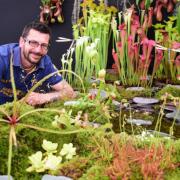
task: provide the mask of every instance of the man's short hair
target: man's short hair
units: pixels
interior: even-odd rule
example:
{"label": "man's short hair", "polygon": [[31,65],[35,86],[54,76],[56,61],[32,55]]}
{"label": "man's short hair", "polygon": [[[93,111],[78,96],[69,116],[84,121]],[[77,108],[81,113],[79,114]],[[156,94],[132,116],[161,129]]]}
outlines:
{"label": "man's short hair", "polygon": [[33,29],[42,33],[49,34],[50,38],[51,36],[51,31],[47,24],[45,24],[41,22],[37,21],[34,21],[30,23],[25,26],[22,33],[22,37],[25,38],[28,36],[30,30]]}

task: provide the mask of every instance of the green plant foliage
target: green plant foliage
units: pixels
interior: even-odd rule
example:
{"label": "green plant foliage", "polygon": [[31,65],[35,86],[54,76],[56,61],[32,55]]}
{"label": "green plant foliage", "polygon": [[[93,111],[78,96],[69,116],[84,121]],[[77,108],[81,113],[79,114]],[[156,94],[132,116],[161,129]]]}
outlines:
{"label": "green plant foliage", "polygon": [[180,35],[180,7],[179,5],[177,16],[177,28]]}
{"label": "green plant foliage", "polygon": [[152,95],[152,89],[148,88],[145,89],[141,91],[137,91],[127,90],[126,89],[122,87],[123,88],[119,89],[119,92],[121,96],[121,99],[128,99],[126,100],[131,99],[136,96],[145,97],[151,97]]}
{"label": "green plant foliage", "polygon": [[[76,141],[77,144],[86,145],[82,147],[78,146],[84,149],[90,148],[91,152],[84,154],[83,152],[83,157],[85,156],[90,158],[88,165],[85,163],[87,159],[84,162],[84,168],[78,171],[82,176],[76,179],[84,180],[89,179],[112,179],[108,175],[110,171],[114,172],[114,178],[121,179],[126,176],[129,179],[143,179],[146,177],[146,173],[149,173],[149,177],[154,177],[154,173],[162,172],[164,174],[164,178],[169,177],[174,178],[178,177],[179,173],[179,169],[176,167],[176,170],[172,167],[177,165],[178,167],[179,157],[178,159],[179,145],[180,145],[179,141],[169,139],[152,137],[147,138],[143,139],[139,137],[132,136],[121,134],[117,135],[110,133],[102,133],[100,134],[96,134],[89,136],[79,136],[79,133],[77,138],[79,142]],[[114,162],[110,161],[107,163],[106,155],[103,153],[108,150],[109,153],[114,153],[113,159],[117,158]],[[64,172],[63,169],[64,165],[61,170],[61,176],[63,173],[68,176],[72,173],[70,170],[68,172],[68,164],[66,164]],[[74,161],[69,164],[72,170],[73,165],[75,165]],[[83,151],[79,151],[79,157]],[[144,160],[146,155],[147,161]],[[123,170],[126,173],[128,174],[123,174]],[[97,141],[98,142],[100,146],[97,145]],[[161,169],[157,169],[156,166],[160,168]],[[109,144],[106,142],[110,142]]]}
{"label": "green plant foliage", "polygon": [[80,157],[78,156],[69,161],[64,163],[65,164],[62,164],[59,170],[59,175],[67,176],[72,178],[73,179],[77,179],[81,177],[82,177],[82,176],[86,171],[88,167],[89,169],[90,164],[89,159],[88,157]]}
{"label": "green plant foliage", "polygon": [[41,0],[41,2],[43,5],[47,5],[50,4],[50,0]]}
{"label": "green plant foliage", "polygon": [[166,93],[170,94],[175,97],[180,97],[180,89],[175,87],[175,86],[168,85],[166,86],[160,90],[160,91],[156,93],[156,97],[160,98],[161,96],[166,94]]}
{"label": "green plant foliage", "polygon": [[[85,82],[86,83],[88,83],[89,79],[93,76],[93,77],[97,77],[99,70],[104,69],[105,69],[107,65],[108,55],[108,47],[111,35],[111,25],[110,27],[112,17],[116,14],[117,10],[115,7],[111,6],[112,7],[107,7],[104,2],[105,1],[100,1],[98,4],[97,1],[92,0],[88,1],[83,1],[81,4],[82,12],[82,16],[79,20],[79,22],[73,26],[73,30],[74,38],[76,39],[75,58],[76,56],[75,72],[81,76]],[[77,82],[75,86],[78,86]]]}
{"label": "green plant foliage", "polygon": [[63,148],[59,151],[57,151],[58,143],[52,143],[51,141],[47,141],[45,138],[42,145],[43,149],[47,152],[42,153],[41,151],[37,151],[37,152],[28,157],[30,162],[31,166],[26,169],[27,172],[32,172],[34,171],[38,173],[45,172],[47,172],[51,174],[56,174],[60,166],[63,161],[72,159],[75,154],[76,156],[76,148],[72,146],[74,145],[71,143],[67,144],[63,144]]}
{"label": "green plant foliage", "polygon": [[81,178],[78,179],[81,180],[90,180],[88,179],[95,180],[100,180],[98,179],[105,180],[110,180],[110,178],[104,174],[104,169],[106,168],[102,165],[95,165],[90,168],[88,170]]}
{"label": "green plant foliage", "polygon": [[[53,142],[57,142],[61,148],[63,148],[62,147],[64,143],[68,143],[72,141],[73,135],[60,135],[35,131],[31,129],[29,129],[19,126],[18,125],[16,129],[17,137],[17,147],[12,147],[15,149],[14,150],[12,158],[12,171],[11,173],[14,178],[19,180],[29,179],[38,180],[40,179],[40,175],[33,173],[29,174],[24,170],[28,167],[28,163],[27,156],[42,148],[41,147],[41,143],[43,139],[47,139],[52,141]],[[4,125],[3,126],[1,122],[0,129],[1,129],[0,134],[0,162],[1,160],[0,167],[0,174],[7,174],[7,159],[8,153],[7,155],[8,149],[8,132],[9,128],[6,124]],[[51,124],[54,117],[56,113],[48,112],[37,112],[35,113],[23,118],[23,122],[29,124],[44,127],[42,128],[47,128],[52,127],[53,130],[53,128]],[[33,109],[33,107],[26,105],[22,106],[21,105],[20,114],[21,114],[29,111]],[[0,106],[6,108],[8,112],[9,111],[11,110],[12,104],[8,103],[3,106]],[[4,117],[3,116],[0,112],[0,117]]]}

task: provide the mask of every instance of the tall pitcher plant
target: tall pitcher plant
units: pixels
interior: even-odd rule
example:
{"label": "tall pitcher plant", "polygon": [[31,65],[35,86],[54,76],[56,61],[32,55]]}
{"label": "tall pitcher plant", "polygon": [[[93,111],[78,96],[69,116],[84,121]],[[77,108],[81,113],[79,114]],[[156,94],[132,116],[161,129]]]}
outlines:
{"label": "tall pitcher plant", "polygon": [[[99,39],[95,39],[95,40],[96,41],[92,42],[90,37],[85,36],[83,37],[79,37],[76,41],[76,45],[75,56],[76,60],[75,67],[75,71],[83,80],[86,85],[88,85],[89,80],[93,77],[97,77],[98,73],[100,69],[100,60],[98,50]],[[78,86],[78,83],[76,83],[76,86]]]}
{"label": "tall pitcher plant", "polygon": [[[152,60],[151,54],[153,49],[155,45],[155,41],[148,39],[146,35],[147,30],[148,26],[147,19],[144,19],[140,16],[135,13],[134,6],[133,6],[123,12],[119,12],[119,25],[114,17],[112,21],[113,39],[113,48],[112,53],[114,61],[113,67],[118,71],[119,77],[121,84],[131,86],[135,86],[133,85],[140,86],[138,85],[144,86],[148,86],[148,72],[150,64]],[[148,13],[147,18],[149,18],[152,14],[152,9],[149,9],[147,13]]]}
{"label": "tall pitcher plant", "polygon": [[[111,34],[110,22],[112,17],[117,11],[115,7],[109,7],[105,6],[104,1],[102,0],[97,4],[92,0],[84,0],[82,4],[81,3],[82,10],[82,14],[83,16],[79,19],[78,24],[74,25],[73,27],[74,33],[74,37],[77,41],[76,48],[76,71],[78,75],[80,71],[84,71],[85,79],[89,78],[88,76],[93,74],[94,72],[94,76],[97,76],[98,71],[101,69],[106,69],[107,64],[108,52],[108,47]],[[87,62],[88,56],[92,56],[93,54],[93,59],[95,66],[99,66],[98,67],[97,69],[90,65],[86,65]],[[84,53],[84,51],[82,51],[82,48],[86,49],[87,53]],[[88,44],[86,38],[86,37],[89,37],[88,41],[90,42]],[[85,67],[86,66],[86,68],[82,68],[80,67]],[[83,45],[83,47],[79,47]],[[81,66],[78,65],[81,64]]]}

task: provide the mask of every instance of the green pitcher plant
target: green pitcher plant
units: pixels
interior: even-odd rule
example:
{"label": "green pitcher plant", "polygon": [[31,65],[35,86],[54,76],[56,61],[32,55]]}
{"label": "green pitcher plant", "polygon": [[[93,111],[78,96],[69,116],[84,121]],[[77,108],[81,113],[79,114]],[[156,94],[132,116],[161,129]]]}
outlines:
{"label": "green pitcher plant", "polygon": [[[106,69],[107,64],[108,52],[109,43],[111,35],[111,30],[110,26],[111,18],[114,16],[117,11],[117,10],[114,6],[109,7],[105,6],[104,1],[100,0],[99,4],[95,3],[95,1],[93,0],[86,0],[81,4],[82,10],[82,16],[79,20],[77,24],[73,26],[74,37],[77,41],[76,52],[76,71],[79,75],[80,71],[84,71],[80,73],[84,73],[85,77],[88,77],[88,75],[92,75],[92,73],[96,76],[99,70],[102,69]],[[90,37],[87,40],[86,37]],[[77,66],[80,65],[81,63],[81,66]],[[82,70],[81,68],[82,65]]]}

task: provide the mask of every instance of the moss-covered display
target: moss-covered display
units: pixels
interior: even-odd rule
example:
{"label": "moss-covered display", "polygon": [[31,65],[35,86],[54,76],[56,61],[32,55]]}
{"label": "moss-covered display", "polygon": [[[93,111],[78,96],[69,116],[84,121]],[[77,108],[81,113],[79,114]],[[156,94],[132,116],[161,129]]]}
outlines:
{"label": "moss-covered display", "polygon": [[[93,100],[89,96],[85,94],[75,100],[77,102],[75,106],[64,106],[64,102],[56,102],[46,105],[42,108],[35,108],[25,104],[15,104],[18,111],[18,117],[22,117],[15,126],[17,142],[17,147],[13,145],[11,173],[15,180],[33,179],[38,180],[45,174],[50,172],[27,172],[26,169],[30,166],[28,157],[39,151],[43,152],[42,143],[44,139],[58,144],[59,149],[62,148],[64,143],[73,143],[73,146],[76,147],[76,156],[71,160],[62,163],[55,175],[63,175],[82,180],[89,179],[108,179],[117,178],[142,179],[148,177],[154,178],[155,175],[160,178],[168,179],[177,178],[180,174],[179,166],[180,160],[180,141],[177,139],[169,139],[156,137],[147,133],[145,127],[137,126],[136,128],[131,125],[125,127],[126,123],[126,118],[123,119],[120,113],[116,111],[112,103],[114,99],[122,103],[122,99],[127,99],[129,104],[133,97],[139,95],[147,97],[151,94],[151,90],[145,90],[141,92],[137,92],[129,93],[132,91],[121,90],[127,93],[120,92],[120,95],[114,86],[103,86],[107,93],[107,98],[103,99],[97,95]],[[9,124],[2,121],[0,124],[0,174],[7,174],[7,164],[9,144]],[[1,106],[0,120],[7,118],[2,111],[5,111],[12,116],[12,103]],[[113,132],[111,122],[115,125],[120,126],[120,121],[114,118],[122,118],[121,131],[117,133]],[[60,124],[54,128],[53,124],[57,116]],[[48,129],[63,134],[55,134],[48,132],[42,132]],[[141,113],[140,117],[149,119],[150,115]],[[138,112],[130,114],[128,111],[127,116],[138,116]],[[98,123],[97,127],[93,126],[92,123]],[[66,132],[77,132],[70,135]],[[112,92],[117,96],[111,96]],[[155,126],[157,121],[153,120]],[[140,135],[142,131],[146,133]],[[21,115],[27,114],[25,117]],[[130,133],[127,136],[126,132]],[[175,128],[176,132],[178,127]],[[164,130],[162,127],[160,130]],[[143,159],[145,157],[148,159]]]}

